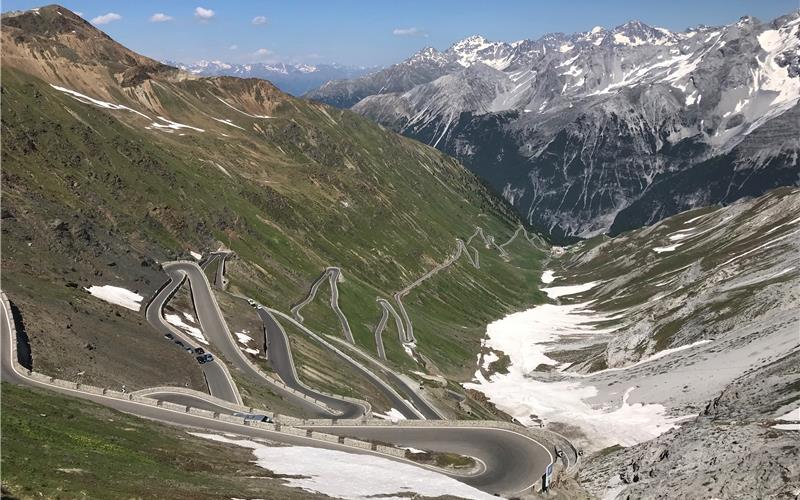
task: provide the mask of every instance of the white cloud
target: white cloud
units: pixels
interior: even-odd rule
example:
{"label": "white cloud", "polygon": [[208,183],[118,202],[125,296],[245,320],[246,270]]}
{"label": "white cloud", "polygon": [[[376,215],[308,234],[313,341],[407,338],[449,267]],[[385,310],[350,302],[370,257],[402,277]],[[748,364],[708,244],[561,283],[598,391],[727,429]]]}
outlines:
{"label": "white cloud", "polygon": [[229,50],[236,50],[238,49],[238,45],[234,44],[233,44],[228,47]]}
{"label": "white cloud", "polygon": [[83,13],[81,12],[73,12],[77,15],[81,17],[83,17]]}
{"label": "white cloud", "polygon": [[264,48],[260,48],[254,52],[254,55],[258,57],[265,57],[272,54],[272,52],[268,49]]}
{"label": "white cloud", "polygon": [[416,36],[427,37],[428,33],[425,31],[415,27],[411,27],[407,28],[396,28],[392,31],[393,35],[398,36]]}
{"label": "white cloud", "polygon": [[173,18],[170,16],[163,13],[155,13],[149,18],[150,22],[164,22],[171,21]]}
{"label": "white cloud", "polygon": [[113,12],[109,12],[109,13],[95,17],[95,18],[91,19],[91,23],[97,25],[102,25],[106,24],[122,19],[122,16],[118,14]]}
{"label": "white cloud", "polygon": [[251,21],[253,25],[263,25],[267,23],[268,19],[264,16],[256,16]]}
{"label": "white cloud", "polygon": [[207,21],[211,19],[215,16],[215,12],[212,10],[197,6],[195,10],[195,17],[203,21]]}

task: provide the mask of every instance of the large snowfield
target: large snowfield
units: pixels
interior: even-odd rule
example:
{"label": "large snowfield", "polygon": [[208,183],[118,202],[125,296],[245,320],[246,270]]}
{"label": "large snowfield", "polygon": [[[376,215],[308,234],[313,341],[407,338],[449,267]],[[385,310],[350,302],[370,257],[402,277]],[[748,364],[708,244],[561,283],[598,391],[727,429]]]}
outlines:
{"label": "large snowfield", "polygon": [[672,428],[685,418],[668,416],[664,405],[654,404],[629,403],[628,399],[634,388],[627,388],[614,407],[597,407],[587,402],[599,394],[597,388],[580,380],[544,381],[530,377],[539,365],[558,366],[557,362],[545,354],[563,336],[592,336],[612,331],[594,327],[593,323],[610,318],[590,310],[587,303],[564,305],[544,304],[522,312],[511,314],[488,325],[484,346],[507,354],[511,361],[507,374],[493,374],[488,380],[479,369],[475,375],[477,382],[464,384],[466,388],[482,391],[490,401],[525,425],[536,425],[540,422],[556,421],[577,426],[588,436],[596,449],[618,444],[630,446],[653,438]]}
{"label": "large snowfield", "polygon": [[251,449],[256,458],[255,464],[276,474],[287,475],[284,479],[289,486],[338,498],[355,499],[407,500],[416,496],[435,497],[447,495],[468,499],[485,500],[496,498],[447,476],[422,468],[370,455],[353,454],[340,451],[300,446],[271,446],[250,440],[211,434],[191,432],[191,435],[219,442],[232,444]]}

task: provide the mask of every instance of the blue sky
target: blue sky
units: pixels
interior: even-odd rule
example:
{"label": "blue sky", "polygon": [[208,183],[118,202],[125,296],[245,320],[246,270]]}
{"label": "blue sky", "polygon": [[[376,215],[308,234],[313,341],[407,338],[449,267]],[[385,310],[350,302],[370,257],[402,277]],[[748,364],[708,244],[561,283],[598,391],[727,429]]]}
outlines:
{"label": "blue sky", "polygon": [[[727,24],[746,14],[767,20],[800,8],[800,0],[546,0],[426,0],[391,1],[387,0],[293,0],[289,1],[195,0],[114,0],[108,1],[64,0],[63,5],[90,20],[105,15],[99,27],[128,47],[153,58],[189,62],[204,59],[219,59],[232,62],[275,61],[315,63],[326,62],[368,66],[393,64],[426,46],[444,49],[456,41],[472,34],[481,34],[490,39],[511,41],[526,38],[536,38],[546,33],[586,31],[597,25],[612,27],[632,19],[678,31],[699,24]],[[43,3],[29,0],[5,0],[2,4],[3,11],[33,8]],[[162,14],[160,23],[150,20],[154,14]]]}

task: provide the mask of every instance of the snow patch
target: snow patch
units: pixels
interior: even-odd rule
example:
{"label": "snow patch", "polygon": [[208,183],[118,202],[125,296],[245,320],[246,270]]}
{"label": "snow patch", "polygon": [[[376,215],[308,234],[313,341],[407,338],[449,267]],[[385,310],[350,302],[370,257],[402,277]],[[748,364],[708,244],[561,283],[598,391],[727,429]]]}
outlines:
{"label": "snow patch", "polygon": [[776,418],[778,420],[789,422],[789,423],[778,424],[772,425],[772,429],[773,428],[780,430],[789,430],[800,431],[800,406],[796,409],[792,410],[787,413]]}
{"label": "snow patch", "polygon": [[406,418],[400,411],[392,407],[388,412],[384,414],[378,413],[373,412],[373,416],[379,418],[386,420],[396,421],[401,420],[405,420]]}
{"label": "snow patch", "polygon": [[550,270],[545,270],[542,275],[541,277],[541,281],[546,284],[553,282],[556,276],[554,275],[554,271]]}
{"label": "snow patch", "polygon": [[245,330],[241,332],[235,332],[238,342],[239,342],[246,345],[253,340],[253,338],[246,334],[250,332],[249,331]]}
{"label": "snow patch", "polygon": [[175,122],[167,119],[161,116],[157,116],[158,120],[160,120],[165,123],[152,122],[150,127],[158,129],[169,129],[173,130],[188,129],[194,130],[199,132],[203,132],[206,130],[195,127]]}
{"label": "snow patch", "polygon": [[672,245],[660,247],[654,247],[652,250],[657,253],[660,253],[671,252],[675,250],[682,244],[678,243],[677,243]]}
{"label": "snow patch", "polygon": [[219,122],[239,129],[244,130],[246,130],[244,128],[240,126],[235,124],[229,119],[222,119],[213,117],[211,118]]}
{"label": "snow patch", "polygon": [[117,110],[124,110],[132,112],[144,117],[149,120],[152,118],[140,112],[126,106],[103,101],[86,96],[73,90],[51,84],[49,85],[55,89],[68,94],[77,100],[86,104],[92,104],[103,108]]}
{"label": "snow patch", "polygon": [[[616,318],[588,309],[589,303],[564,305],[545,304],[522,312],[509,315],[488,325],[485,346],[507,354],[511,361],[507,374],[494,374],[487,380],[478,369],[474,375],[478,382],[464,384],[464,388],[481,390],[491,402],[526,425],[552,420],[580,427],[598,447],[619,444],[629,446],[651,439],[672,428],[686,417],[667,416],[665,406],[658,404],[631,404],[627,402],[634,388],[628,388],[618,408],[595,407],[585,402],[599,394],[597,389],[580,381],[565,380],[545,382],[532,376],[540,365],[555,366],[559,363],[547,356],[547,348],[557,348],[561,337],[594,336],[613,332],[615,328],[597,328],[596,323]],[[672,350],[649,357],[648,362],[676,351]]]}
{"label": "snow patch", "polygon": [[579,285],[572,285],[553,287],[539,289],[546,293],[550,299],[554,299],[563,296],[578,294],[589,290],[600,284],[600,280]]}
{"label": "snow patch", "polygon": [[134,311],[139,311],[143,297],[136,293],[123,288],[110,285],[105,285],[101,286],[92,286],[84,289],[94,296],[109,303],[121,306]]}
{"label": "snow patch", "polygon": [[178,328],[198,341],[206,345],[210,345],[208,342],[199,328],[189,325],[177,314],[168,314],[170,313],[164,315],[164,319],[170,324]]}
{"label": "snow patch", "polygon": [[219,442],[227,443],[251,449],[256,458],[255,462],[258,466],[284,476],[283,480],[291,487],[339,498],[366,500],[378,497],[388,500],[406,500],[409,496],[438,497],[446,495],[474,500],[489,500],[495,497],[442,474],[406,463],[402,463],[371,455],[348,453],[342,451],[300,446],[270,446],[247,439],[237,439],[208,433],[188,433],[194,436]]}

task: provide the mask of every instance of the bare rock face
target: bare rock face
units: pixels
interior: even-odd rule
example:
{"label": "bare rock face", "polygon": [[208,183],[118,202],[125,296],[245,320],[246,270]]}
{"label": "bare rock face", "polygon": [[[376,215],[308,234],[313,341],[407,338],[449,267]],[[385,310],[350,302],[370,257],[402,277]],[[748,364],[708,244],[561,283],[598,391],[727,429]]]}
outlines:
{"label": "bare rock face", "polygon": [[744,499],[796,498],[800,487],[800,449],[797,445],[800,432],[774,428],[775,418],[785,413],[787,407],[800,396],[800,352],[795,351],[776,362],[754,371],[734,381],[694,420],[649,442],[606,454],[599,453],[587,459],[580,475],[581,483],[594,494],[614,498],[738,498]]}
{"label": "bare rock face", "polygon": [[796,132],[800,92],[800,17],[795,12],[766,24],[749,17],[723,27],[702,26],[678,33],[632,21],[608,31],[599,27],[585,33],[544,35],[541,39],[493,43],[475,35],[440,53],[430,48],[387,70],[351,81],[330,83],[306,96],[353,110],[455,156],[500,192],[528,221],[548,231],[554,238],[587,237],[605,232],[614,234],[653,223],[682,210],[759,195],[779,186],[796,185],[800,137]]}

